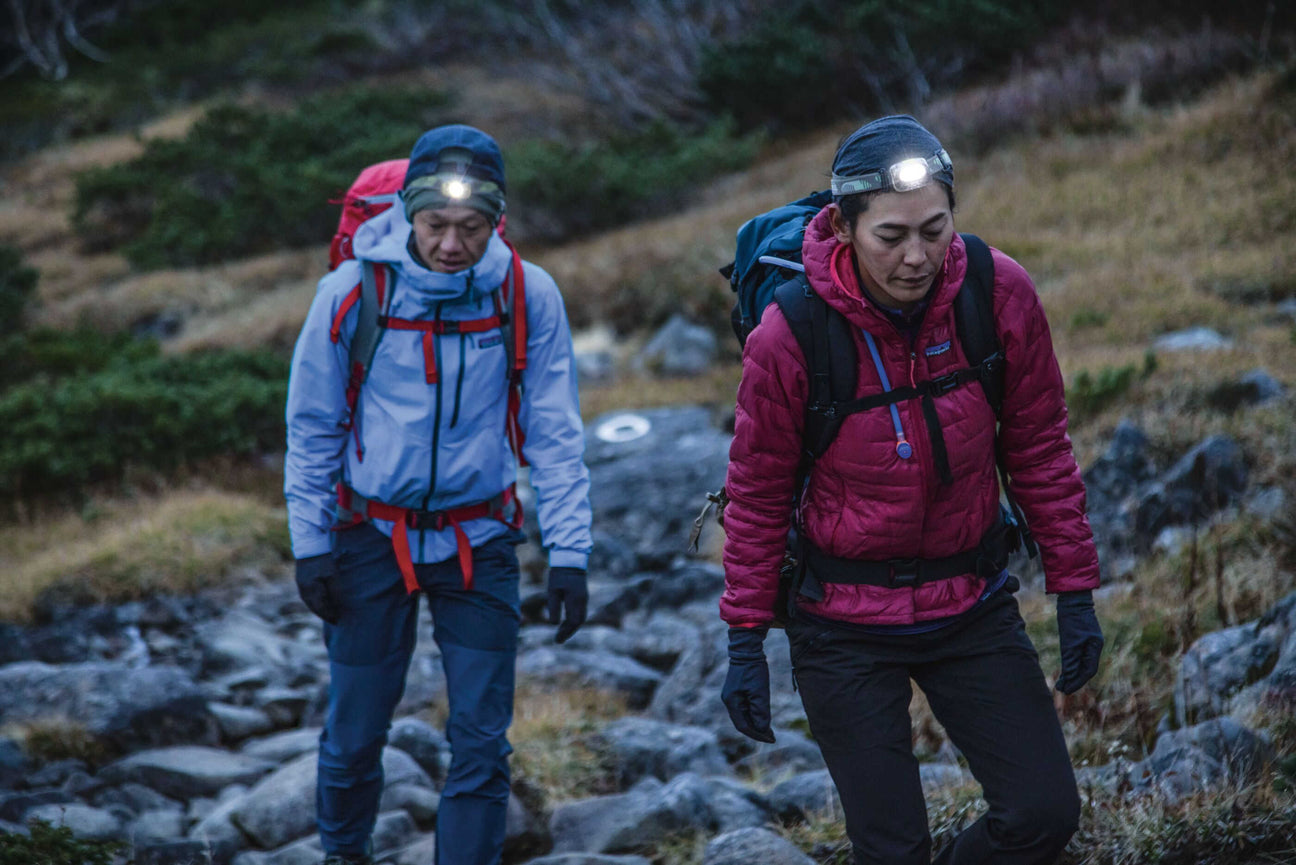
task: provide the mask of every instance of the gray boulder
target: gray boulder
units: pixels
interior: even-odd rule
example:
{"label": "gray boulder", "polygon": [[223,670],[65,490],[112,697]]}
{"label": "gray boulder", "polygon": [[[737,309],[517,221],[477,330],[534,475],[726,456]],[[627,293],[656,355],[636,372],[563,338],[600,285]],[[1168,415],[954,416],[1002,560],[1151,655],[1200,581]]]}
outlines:
{"label": "gray boulder", "polygon": [[827,769],[798,774],[776,785],[769,793],[767,798],[774,812],[785,821],[803,820],[812,814],[842,813],[837,791]]}
{"label": "gray boulder", "polygon": [[165,841],[154,843],[143,843],[137,842],[134,848],[134,865],[212,865],[211,853],[205,844],[195,841]]}
{"label": "gray boulder", "polygon": [[545,856],[527,861],[524,865],[651,865],[650,861],[642,856],[630,855],[612,855],[589,853],[565,853]]}
{"label": "gray boulder", "polygon": [[1262,777],[1273,758],[1272,748],[1252,731],[1230,718],[1219,718],[1191,727],[1166,733],[1159,738],[1150,757],[1129,768],[1128,777],[1135,790],[1156,789],[1173,803],[1189,796],[1228,783],[1244,786],[1254,783]]}
{"label": "gray boulder", "polygon": [[[712,621],[707,622],[697,642],[686,647],[675,667],[662,685],[648,710],[650,716],[662,720],[716,729],[727,754],[734,748],[749,753],[756,744],[735,732],[720,696],[728,668],[728,629],[711,610]],[[805,722],[804,709],[799,696],[793,689],[789,644],[783,629],[772,629],[763,644],[769,667],[771,689],[771,714],[774,727],[792,727]]]}
{"label": "gray boulder", "polygon": [[762,828],[744,828],[722,834],[711,841],[704,852],[703,865],[795,865],[814,865],[814,861],[789,841],[772,831]]}
{"label": "gray boulder", "polygon": [[648,775],[665,781],[687,771],[705,775],[729,773],[729,769],[715,733],[706,728],[677,725],[640,717],[626,717],[610,723],[599,733],[617,768],[619,782],[624,789]]}
{"label": "gray boulder", "polygon": [[33,808],[46,805],[61,805],[74,803],[75,799],[63,789],[44,789],[0,794],[0,820],[12,823],[21,823],[25,814]]}
{"label": "gray boulder", "polygon": [[576,683],[623,694],[631,708],[640,709],[647,706],[663,675],[657,671],[649,668],[627,657],[592,652],[568,650],[564,647],[546,645],[519,655],[517,666],[518,678],[558,685]]}
{"label": "gray boulder", "polygon": [[444,776],[449,755],[449,744],[441,733],[426,722],[414,717],[403,717],[394,721],[389,732],[388,744],[410,755],[433,781],[440,781]]}
{"label": "gray boulder", "polygon": [[[276,849],[315,831],[316,755],[308,754],[300,757],[266,777],[237,799],[228,813],[230,821],[257,847],[264,849]],[[383,752],[384,789],[411,783],[431,790],[432,782],[409,754],[389,746]]]}
{"label": "gray boulder", "polygon": [[222,743],[235,744],[254,737],[266,734],[275,729],[275,725],[268,714],[261,709],[247,706],[238,706],[226,703],[214,702],[208,706],[219,728]]}
{"label": "gray boulder", "polygon": [[632,366],[637,370],[649,372],[665,376],[693,376],[705,373],[715,364],[719,349],[715,334],[708,328],[691,323],[683,315],[676,313],[661,327],[635,359]]}
{"label": "gray boulder", "polygon": [[1213,351],[1231,348],[1234,343],[1213,329],[1205,327],[1195,327],[1166,334],[1156,339],[1154,345],[1156,350],[1169,352],[1192,351]]}
{"label": "gray boulder", "polygon": [[176,809],[151,810],[140,813],[131,825],[129,835],[135,846],[165,842],[183,838],[185,833],[184,816],[182,812]]}
{"label": "gray boulder", "polygon": [[[1272,615],[1256,621],[1210,633],[1197,640],[1182,657],[1174,691],[1175,718],[1180,725],[1192,725],[1226,713],[1232,697],[1243,688],[1264,678],[1274,669],[1284,642],[1292,628],[1285,615]],[[1296,594],[1283,603],[1296,610]]]}
{"label": "gray boulder", "polygon": [[41,821],[56,827],[64,827],[70,830],[75,838],[86,840],[103,840],[116,839],[122,836],[124,827],[119,819],[109,811],[78,803],[40,805],[30,809],[24,816],[24,822]]}
{"label": "gray boulder", "polygon": [[139,783],[171,798],[183,800],[216,794],[233,784],[249,784],[274,769],[274,765],[266,761],[217,749],[197,746],[179,746],[170,748],[148,750],[134,754],[106,766],[98,774],[108,784]]}
{"label": "gray boulder", "polygon": [[1205,439],[1182,457],[1156,482],[1152,484],[1141,494],[1136,515],[1136,526],[1141,537],[1146,540],[1153,538],[1166,526],[1199,522],[1226,506],[1240,500],[1247,487],[1248,471],[1242,449],[1228,436],[1216,435]]}
{"label": "gray boulder", "polygon": [[19,724],[54,719],[71,720],[113,749],[129,751],[141,748],[184,743],[215,744],[219,734],[203,693],[187,672],[175,667],[161,666],[135,668],[111,662],[91,662],[54,666],[34,661],[16,663],[0,668],[0,724]]}
{"label": "gray boulder", "polygon": [[1245,406],[1261,405],[1281,398],[1285,391],[1284,386],[1261,367],[1244,374],[1240,379],[1219,383],[1206,394],[1206,401],[1211,407],[1221,411],[1233,412]]}
{"label": "gray boulder", "polygon": [[703,788],[699,788],[697,775],[685,774],[664,785],[652,778],[626,793],[593,798],[557,805],[549,822],[555,853],[589,852],[594,853],[630,852],[655,844],[672,835],[692,830],[712,828],[714,821]]}
{"label": "gray boulder", "polygon": [[727,832],[737,829],[764,826],[776,822],[776,817],[768,800],[755,790],[731,778],[718,777],[698,778],[698,782],[704,789],[716,831]]}
{"label": "gray boulder", "polygon": [[294,730],[290,730],[251,740],[243,744],[241,752],[248,756],[265,760],[275,763],[285,763],[303,754],[317,752],[321,728],[312,727]]}
{"label": "gray boulder", "polygon": [[818,745],[798,732],[788,729],[775,730],[776,741],[772,743],[757,743],[753,752],[740,759],[735,765],[741,771],[766,778],[783,774],[795,774],[826,769],[824,761]]}
{"label": "gray boulder", "polygon": [[594,523],[635,552],[637,571],[656,571],[668,568],[673,558],[684,551],[692,522],[707,490],[717,490],[724,484],[731,436],[716,427],[707,408],[687,406],[601,416],[586,428],[586,462],[590,469]]}

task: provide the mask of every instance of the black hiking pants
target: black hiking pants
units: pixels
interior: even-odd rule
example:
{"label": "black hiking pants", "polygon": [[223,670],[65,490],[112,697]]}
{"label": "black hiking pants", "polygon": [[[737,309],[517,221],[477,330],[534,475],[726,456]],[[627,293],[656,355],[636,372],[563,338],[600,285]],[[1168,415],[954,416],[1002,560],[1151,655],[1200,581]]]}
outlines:
{"label": "black hiking pants", "polygon": [[1011,593],[999,592],[958,622],[929,633],[906,635],[870,635],[796,619],[787,628],[795,676],[811,728],[840,796],[857,865],[929,865],[932,846],[918,764],[912,750],[910,714],[911,678],[922,688],[935,716],[966,760],[988,803],[988,812],[961,833],[936,859],[937,865],[1044,865],[1055,862],[1077,827],[1080,803],[1070,757],[1036,653]]}

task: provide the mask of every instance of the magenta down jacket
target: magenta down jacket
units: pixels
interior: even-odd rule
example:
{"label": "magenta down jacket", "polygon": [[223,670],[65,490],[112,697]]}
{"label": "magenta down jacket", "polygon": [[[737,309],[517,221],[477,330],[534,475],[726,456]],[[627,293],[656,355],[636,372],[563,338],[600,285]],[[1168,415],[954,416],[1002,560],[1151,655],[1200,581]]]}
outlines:
{"label": "magenta down jacket", "polygon": [[[940,484],[919,400],[897,403],[901,424],[914,455],[901,459],[892,417],[885,407],[850,415],[812,473],[803,501],[804,529],[810,541],[832,556],[869,560],[946,557],[975,547],[998,516],[999,485],[994,455],[995,415],[975,382],[936,399],[954,482]],[[1099,585],[1098,561],[1085,509],[1085,491],[1068,435],[1063,383],[1042,306],[1027,272],[1008,256],[994,249],[995,281],[993,295],[996,325],[1007,359],[1000,437],[1014,494],[1039,545],[1048,592],[1093,589]],[[727,478],[724,560],[726,587],[720,603],[722,619],[734,626],[767,624],[772,620],[780,567],[786,543],[808,391],[807,364],[779,307],[771,305],[746,343]],[[808,226],[802,252],[812,287],[855,326],[859,366],[857,397],[884,390],[861,331],[873,334],[892,388],[915,383],[967,365],[955,328],[953,301],[967,268],[966,248],[957,234],[951,244],[912,352],[907,340],[882,313],[863,299],[856,281],[851,248],[833,238],[825,208]],[[825,583],[823,601],[798,600],[802,610],[823,618],[870,625],[904,625],[960,613],[974,604],[985,583],[972,573],[911,588]]]}

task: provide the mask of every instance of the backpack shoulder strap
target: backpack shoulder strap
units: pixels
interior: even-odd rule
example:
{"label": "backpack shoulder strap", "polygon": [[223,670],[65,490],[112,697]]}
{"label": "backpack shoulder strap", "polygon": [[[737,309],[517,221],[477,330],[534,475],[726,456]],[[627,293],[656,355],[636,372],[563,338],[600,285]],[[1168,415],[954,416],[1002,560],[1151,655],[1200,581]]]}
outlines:
{"label": "backpack shoulder strap", "polygon": [[506,417],[506,431],[509,443],[519,466],[527,466],[523,451],[525,437],[520,422],[522,388],[522,374],[527,365],[527,351],[528,329],[524,270],[520,256],[512,245],[507,244],[512,256],[512,264],[504,282],[494,293],[494,302],[501,319],[501,330],[507,358],[506,372],[509,383]]}
{"label": "backpack shoulder strap", "polygon": [[858,359],[849,324],[844,316],[831,308],[809,285],[804,277],[797,277],[777,287],[774,296],[798,343],[807,364],[810,381],[804,435],[804,471],[825,452],[835,437],[845,416],[837,407],[853,398],[857,380]]}
{"label": "backpack shoulder strap", "polygon": [[[1002,351],[997,335],[993,305],[994,266],[989,246],[975,234],[962,234],[968,257],[967,273],[955,300],[954,309],[957,332],[970,366],[978,367]],[[997,363],[992,361],[980,382],[987,399],[997,416],[1001,408],[1003,392],[1003,369],[1002,358],[997,358]]]}
{"label": "backpack shoulder strap", "polygon": [[385,266],[378,268],[372,261],[362,260],[359,304],[356,327],[350,345],[349,357],[351,369],[359,375],[357,385],[362,384],[367,377],[383,329],[381,324],[384,302],[385,289],[390,282],[390,273]]}

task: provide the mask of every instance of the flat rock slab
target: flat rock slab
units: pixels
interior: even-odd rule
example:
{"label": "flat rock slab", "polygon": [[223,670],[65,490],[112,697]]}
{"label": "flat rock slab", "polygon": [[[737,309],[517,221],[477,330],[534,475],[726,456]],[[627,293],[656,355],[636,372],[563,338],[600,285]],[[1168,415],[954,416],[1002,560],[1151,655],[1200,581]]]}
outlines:
{"label": "flat rock slab", "polygon": [[164,795],[185,801],[202,796],[214,796],[233,784],[251,784],[274,769],[275,765],[267,761],[218,749],[196,746],[180,746],[140,752],[106,766],[99,775],[108,784],[131,782],[140,783]]}

